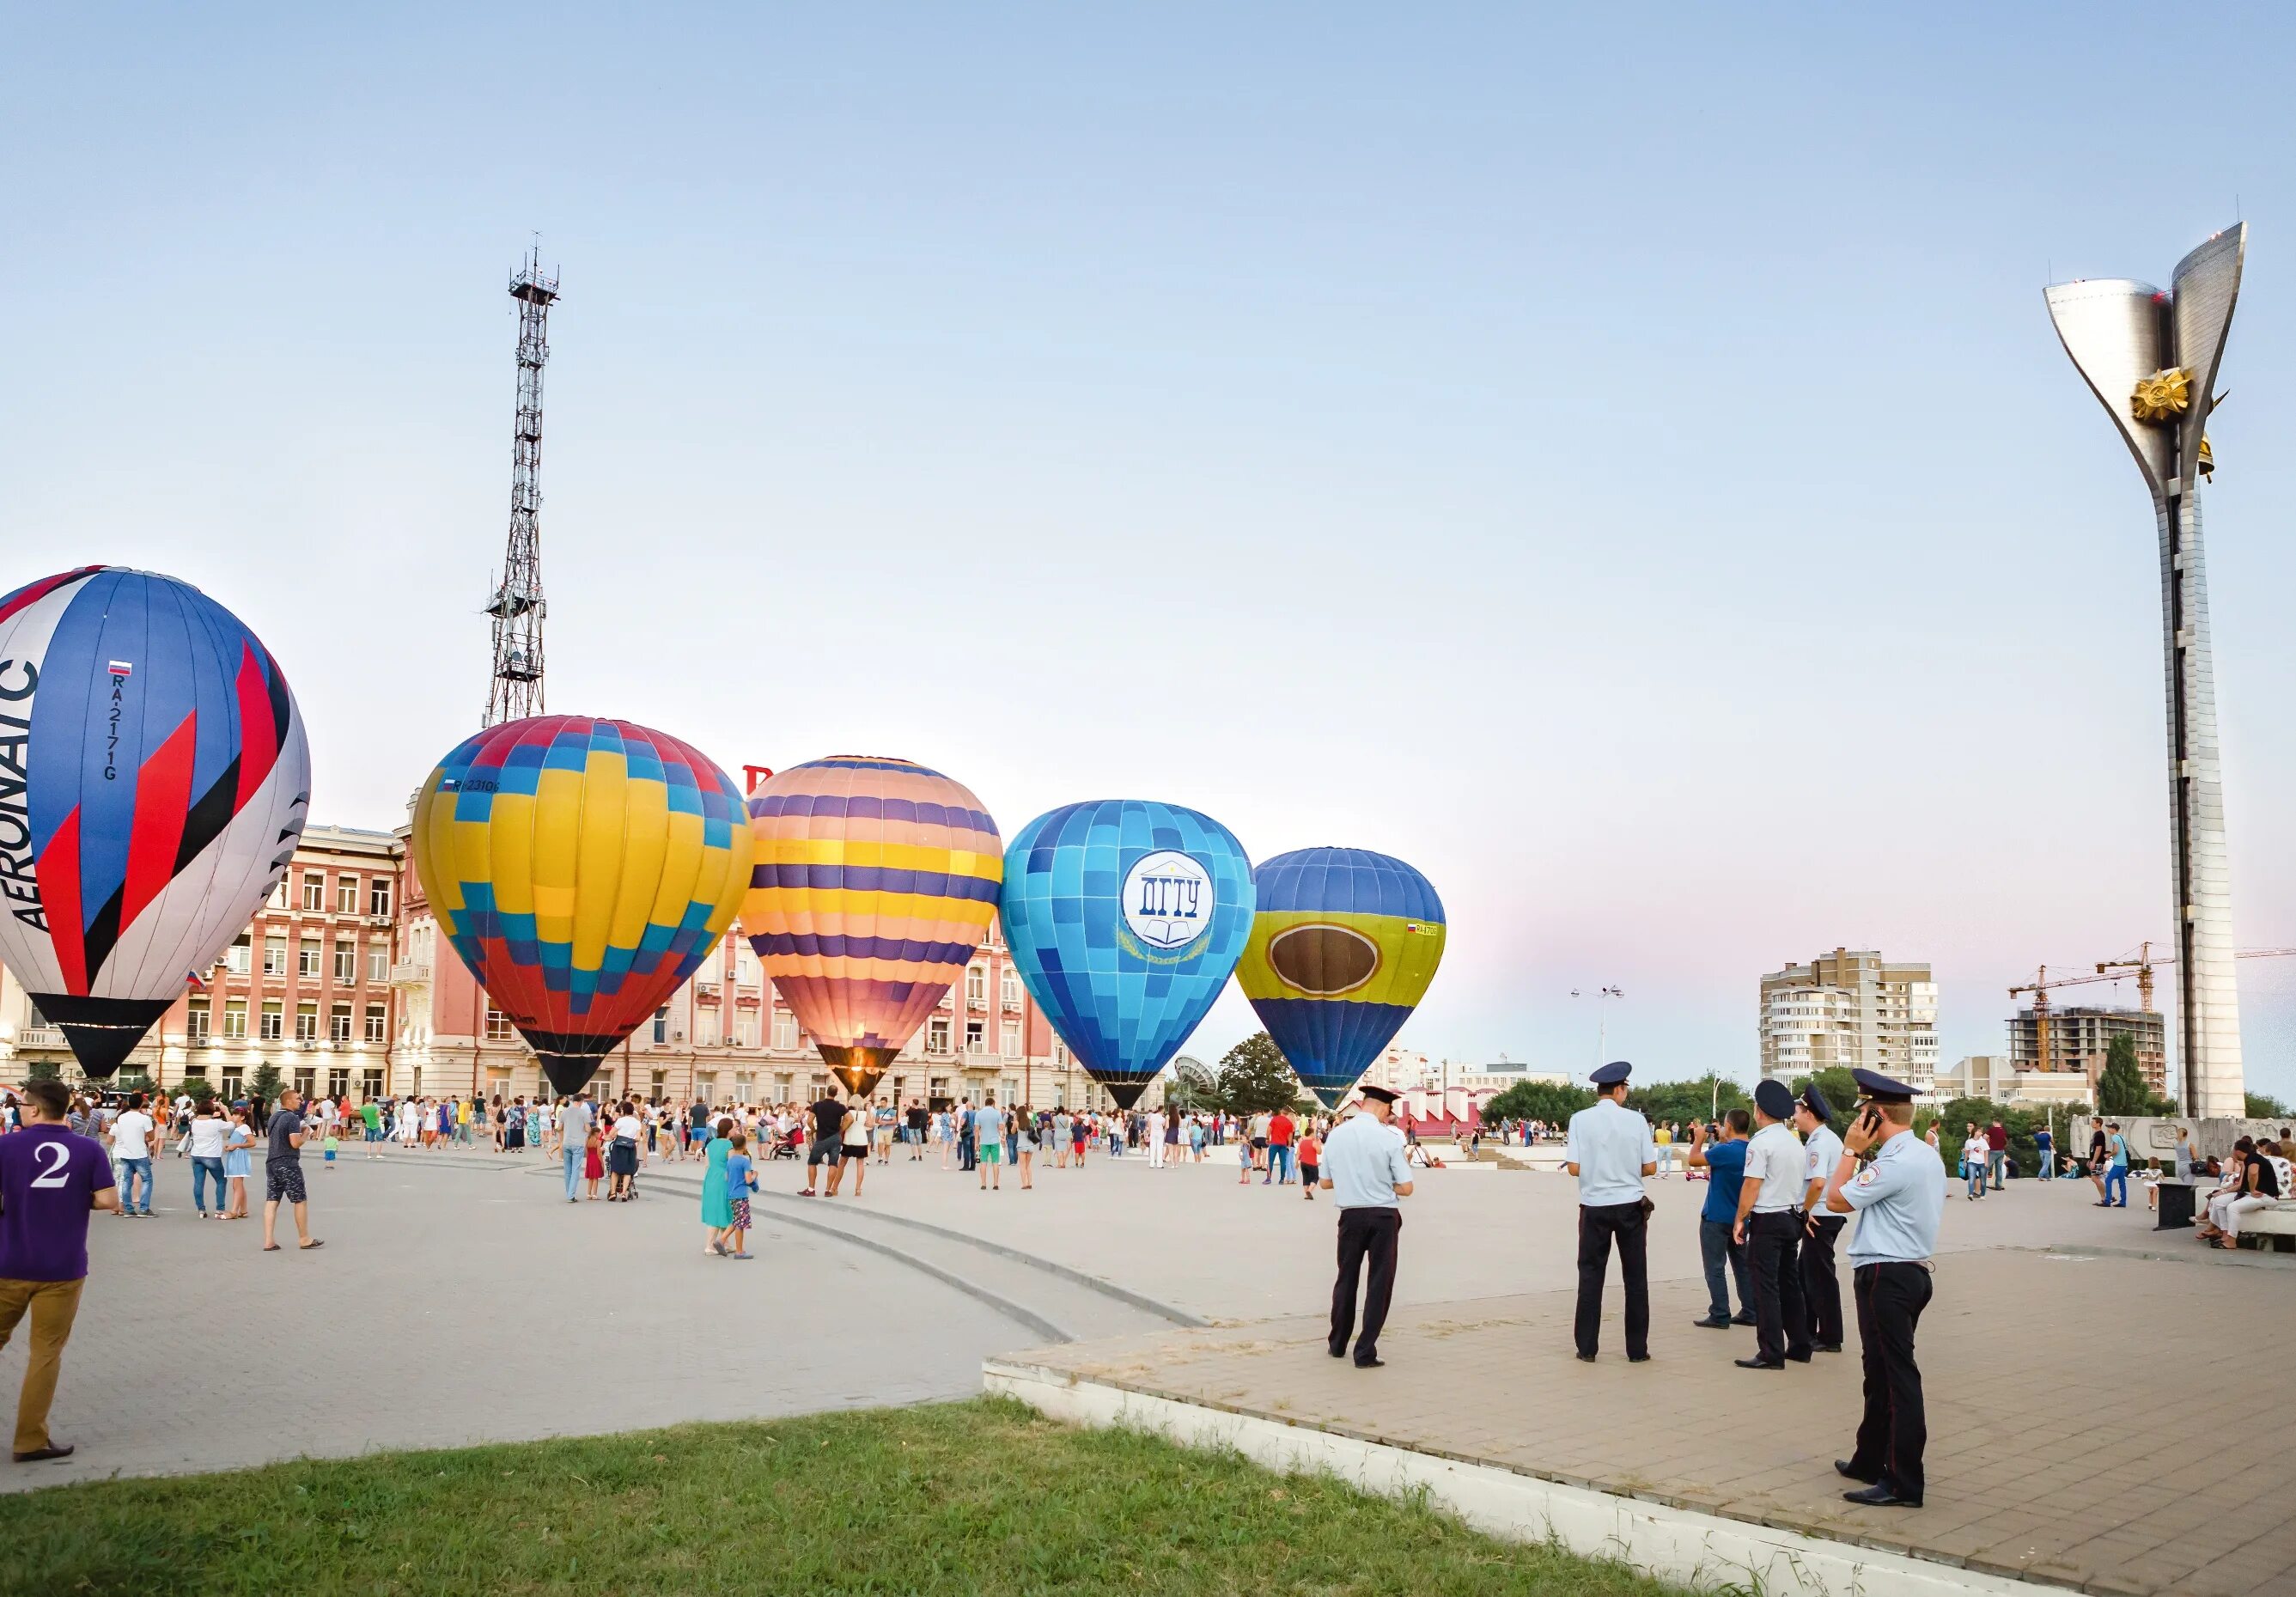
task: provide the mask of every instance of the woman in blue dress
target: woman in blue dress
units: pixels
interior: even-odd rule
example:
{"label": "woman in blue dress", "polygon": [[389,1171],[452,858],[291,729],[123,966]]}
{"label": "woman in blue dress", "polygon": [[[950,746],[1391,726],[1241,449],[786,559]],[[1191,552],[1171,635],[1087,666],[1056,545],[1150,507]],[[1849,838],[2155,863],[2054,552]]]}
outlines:
{"label": "woman in blue dress", "polygon": [[231,1112],[231,1123],[225,1138],[224,1173],[228,1196],[223,1213],[225,1218],[249,1217],[245,1184],[250,1174],[250,1152],[255,1136],[244,1105],[234,1105]]}
{"label": "woman in blue dress", "polygon": [[724,1240],[734,1221],[727,1180],[727,1160],[732,1146],[726,1134],[732,1128],[731,1119],[720,1119],[704,1151],[705,1168],[701,1197],[701,1220],[709,1233],[704,1254],[725,1257]]}

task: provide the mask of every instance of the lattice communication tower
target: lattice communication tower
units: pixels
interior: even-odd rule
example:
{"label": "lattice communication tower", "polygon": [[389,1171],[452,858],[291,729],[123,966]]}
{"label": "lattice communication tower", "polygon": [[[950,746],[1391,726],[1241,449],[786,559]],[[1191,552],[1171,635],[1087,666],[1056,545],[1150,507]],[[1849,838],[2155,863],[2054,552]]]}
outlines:
{"label": "lattice communication tower", "polygon": [[558,276],[540,272],[537,244],[511,280],[508,291],[519,307],[517,410],[514,429],[512,506],[505,561],[486,611],[492,618],[493,670],[485,726],[540,714],[545,710],[543,625],[546,611],[539,561],[539,470],[543,414],[544,369],[548,356],[547,322],[549,310],[559,296]]}

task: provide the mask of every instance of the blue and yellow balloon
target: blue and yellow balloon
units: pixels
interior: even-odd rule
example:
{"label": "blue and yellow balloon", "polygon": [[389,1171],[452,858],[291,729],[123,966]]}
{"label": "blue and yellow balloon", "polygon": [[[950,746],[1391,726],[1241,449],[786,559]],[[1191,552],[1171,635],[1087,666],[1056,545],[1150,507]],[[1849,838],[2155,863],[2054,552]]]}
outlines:
{"label": "blue and yellow balloon", "polygon": [[1298,1077],[1327,1107],[1337,1108],[1367,1066],[1390,1042],[1429,987],[1442,956],[1447,931],[1442,902],[1425,876],[1403,861],[1368,850],[1317,847],[1287,853],[1265,861],[1253,872],[1258,910],[1237,970],[1239,984]]}
{"label": "blue and yellow balloon", "polygon": [[1039,816],[1021,829],[1005,852],[1000,912],[1012,958],[1032,996],[1084,1069],[1129,1110],[1201,1020],[1229,979],[1250,930],[1254,897],[1250,862],[1239,842],[1222,824],[1192,810],[1147,800],[1111,799],[1069,805]]}

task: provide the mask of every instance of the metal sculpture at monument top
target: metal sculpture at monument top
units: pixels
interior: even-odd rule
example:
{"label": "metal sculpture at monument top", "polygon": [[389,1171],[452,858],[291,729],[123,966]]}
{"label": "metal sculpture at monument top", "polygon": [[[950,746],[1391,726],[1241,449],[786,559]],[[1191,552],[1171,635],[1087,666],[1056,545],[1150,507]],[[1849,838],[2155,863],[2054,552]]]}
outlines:
{"label": "metal sculpture at monument top", "polygon": [[2161,570],[2174,856],[2173,897],[2179,968],[2178,1057],[2185,1110],[2201,1116],[2241,1116],[2245,1103],[2198,480],[2215,464],[2205,430],[2243,262],[2246,230],[2243,224],[2211,237],[2177,265],[2168,291],[2128,279],[2075,281],[2046,289],[2048,310],[2065,348],[2135,455],[2155,504]]}

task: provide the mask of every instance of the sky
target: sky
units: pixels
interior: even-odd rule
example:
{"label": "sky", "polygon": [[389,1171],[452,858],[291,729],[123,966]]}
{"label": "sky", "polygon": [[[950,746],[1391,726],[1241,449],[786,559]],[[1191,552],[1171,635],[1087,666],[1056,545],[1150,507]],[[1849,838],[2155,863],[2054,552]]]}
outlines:
{"label": "sky", "polygon": [[[2296,946],[2292,548],[2296,268],[2287,12],[2218,7],[2202,71],[2166,73],[2156,7],[1183,6],[602,7],[15,7],[0,20],[0,587],[89,561],[160,569],[203,586],[266,639],[310,722],[316,820],[386,828],[487,700],[486,592],[506,529],[515,326],[505,279],[535,233],[565,296],[553,315],[542,476],[549,708],[659,725],[735,770],[850,751],[907,756],[966,782],[1004,828],[1083,797],[1157,797],[1218,816],[1256,857],[1326,842],[1400,855],[1436,881],[1451,919],[1445,967],[1399,1041],[1432,1055],[1583,1072],[1604,1052],[1662,1077],[1756,1071],[1759,975],[1842,945],[1934,964],[1943,1058],[2002,1050],[2011,984],[2169,940],[2170,871],[2156,538],[2136,468],[2054,339],[2040,295],[2053,277],[2149,277],[2238,217],[2252,226],[2206,507],[2237,943]],[[2296,1097],[2296,959],[2241,964],[2250,1085]],[[1254,1028],[1232,987],[1189,1047],[1210,1058]],[[2060,994],[2133,1005],[2133,983]]]}

